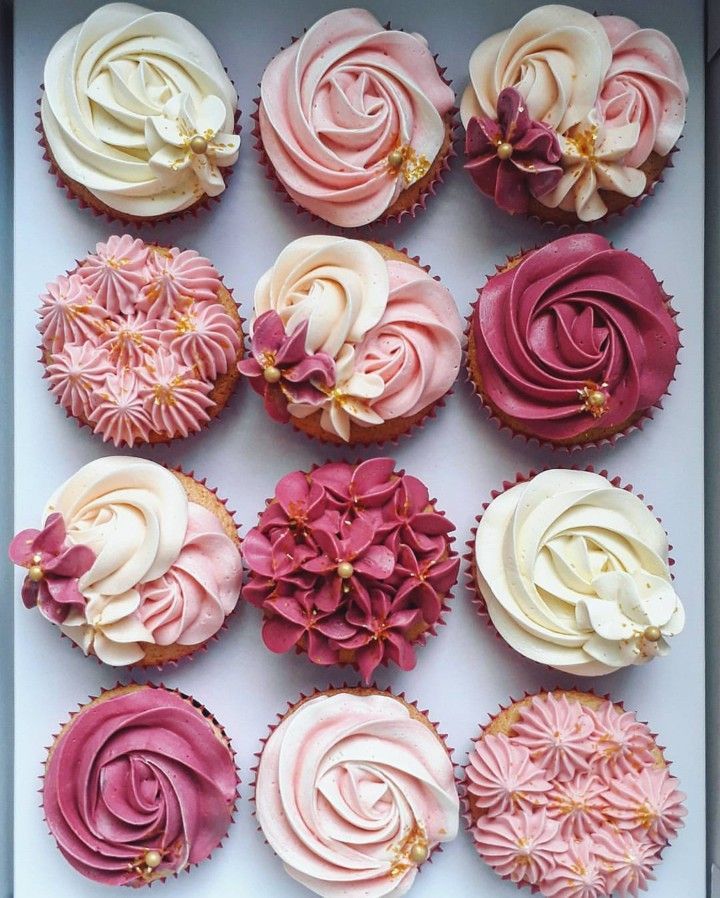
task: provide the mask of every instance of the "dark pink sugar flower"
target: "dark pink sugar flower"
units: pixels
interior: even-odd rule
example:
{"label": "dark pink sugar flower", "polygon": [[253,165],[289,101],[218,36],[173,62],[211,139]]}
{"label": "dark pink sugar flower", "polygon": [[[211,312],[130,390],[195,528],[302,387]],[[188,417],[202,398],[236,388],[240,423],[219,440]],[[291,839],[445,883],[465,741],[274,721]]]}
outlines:
{"label": "dark pink sugar flower", "polygon": [[238,362],[238,370],[249,379],[253,389],[263,397],[267,412],[275,420],[286,423],[290,418],[287,408],[288,402],[300,402],[318,406],[327,398],[323,390],[330,390],[335,385],[335,362],[328,354],[320,352],[312,354],[307,353],[305,346],[308,322],[304,322],[288,336],[281,319],[275,311],[268,311],[258,317],[254,324],[250,357]]}
{"label": "dark pink sugar flower", "polygon": [[83,611],[86,602],[78,587],[78,579],[90,569],[95,560],[95,554],[87,545],[67,546],[66,541],[66,527],[61,513],[54,513],[48,517],[42,530],[28,529],[16,534],[9,547],[9,557],[14,564],[28,569],[22,588],[22,601],[27,608],[38,607],[42,614],[53,623],[62,624],[72,611]]}
{"label": "dark pink sugar flower", "polygon": [[446,555],[445,545],[435,556],[431,555],[421,562],[409,547],[402,545],[399,551],[396,572],[401,576],[402,581],[395,595],[394,606],[398,608],[421,608],[423,619],[430,625],[434,625],[440,618],[443,608],[443,597],[449,593],[457,579],[460,563],[459,557]]}
{"label": "dark pink sugar flower", "polygon": [[356,465],[344,463],[327,463],[312,472],[313,481],[324,487],[331,497],[343,504],[349,504],[356,508],[373,508],[383,506],[391,497],[399,486],[400,476],[394,474],[395,461],[390,458],[373,458]]}
{"label": "dark pink sugar flower", "polygon": [[406,475],[400,481],[398,490],[394,494],[390,513],[399,526],[399,538],[411,548],[424,552],[436,552],[443,549],[448,534],[455,529],[453,524],[442,514],[434,509],[427,488],[421,481],[414,477]]}
{"label": "dark pink sugar flower", "polygon": [[266,646],[275,653],[283,653],[289,651],[302,641],[310,660],[317,664],[326,665],[338,663],[340,650],[336,643],[351,638],[356,632],[355,628],[343,619],[342,614],[318,610],[310,592],[299,592],[296,597],[290,596],[280,596],[268,600],[268,608],[272,608],[273,614],[264,621],[262,635]]}
{"label": "dark pink sugar flower", "polygon": [[318,483],[309,480],[306,474],[297,470],[285,476],[278,483],[275,490],[275,499],[260,516],[258,528],[263,534],[270,528],[287,528],[293,531],[303,532],[326,511],[327,502],[324,491]]}
{"label": "dark pink sugar flower", "polygon": [[497,120],[482,116],[473,116],[468,123],[466,138],[466,154],[469,160],[465,165],[475,183],[482,192],[493,198],[499,207],[513,214],[528,212],[530,196],[541,197],[555,188],[564,173],[559,164],[562,156],[558,136],[549,126],[531,119],[522,95],[514,88],[506,88],[499,94],[497,106]]}

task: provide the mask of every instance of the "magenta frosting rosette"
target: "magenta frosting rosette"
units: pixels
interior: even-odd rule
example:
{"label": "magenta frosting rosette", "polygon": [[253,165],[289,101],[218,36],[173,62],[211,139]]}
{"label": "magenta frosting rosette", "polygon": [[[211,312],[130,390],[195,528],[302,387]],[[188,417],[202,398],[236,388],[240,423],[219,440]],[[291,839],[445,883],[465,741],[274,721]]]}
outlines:
{"label": "magenta frosting rosette", "polygon": [[436,632],[458,573],[459,559],[451,546],[452,523],[435,506],[425,485],[416,478],[396,470],[393,458],[377,458],[359,464],[327,463],[307,473],[296,471],[279,480],[272,499],[244,540],[243,554],[250,575],[242,593],[245,599],[263,611],[262,638],[269,650],[280,653],[296,649],[319,665],[353,664],[368,682],[378,665],[392,663],[407,671],[416,665],[414,647]]}

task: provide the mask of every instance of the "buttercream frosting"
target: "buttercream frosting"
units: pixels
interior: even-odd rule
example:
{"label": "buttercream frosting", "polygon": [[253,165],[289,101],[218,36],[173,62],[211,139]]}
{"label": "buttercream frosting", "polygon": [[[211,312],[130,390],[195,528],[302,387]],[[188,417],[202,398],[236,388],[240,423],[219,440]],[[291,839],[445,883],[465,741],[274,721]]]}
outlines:
{"label": "buttercream frosting", "polygon": [[459,805],[452,762],[442,742],[431,726],[412,716],[404,703],[389,695],[341,693],[319,695],[291,710],[272,732],[264,746],[258,768],[255,796],[258,821],[267,841],[283,862],[289,875],[323,898],[401,896],[409,890],[419,865],[438,844],[452,840],[457,833]]}
{"label": "buttercream frosting", "polygon": [[[570,442],[598,429],[619,429],[656,405],[668,388],[675,370],[680,339],[666,296],[649,266],[634,254],[614,249],[604,236],[578,234],[558,239],[523,256],[518,263],[491,277],[481,291],[471,317],[471,330],[483,396],[506,418],[541,440]],[[588,394],[600,392],[601,404],[589,404]]]}
{"label": "buttercream frosting", "polygon": [[446,137],[446,120],[454,104],[453,90],[443,81],[423,36],[384,28],[370,12],[362,9],[343,9],[324,16],[270,62],[262,76],[259,122],[263,145],[279,179],[294,202],[331,223],[348,228],[365,225],[384,215],[406,188],[425,175],[440,152]]}
{"label": "buttercream frosting", "polygon": [[478,587],[496,631],[518,652],[538,662],[578,675],[599,676],[632,664],[642,664],[669,651],[669,639],[683,630],[684,609],[674,590],[668,564],[668,542],[663,528],[643,502],[629,491],[612,485],[606,478],[592,472],[557,469],[544,472],[503,492],[489,504],[478,526],[474,554]]}
{"label": "buttercream frosting", "polygon": [[69,30],[52,48],[45,65],[41,115],[44,134],[55,161],[65,175],[82,185],[107,207],[131,217],[154,218],[187,209],[205,195],[214,196],[224,191],[223,169],[237,161],[239,138],[234,132],[237,95],[212,45],[191,23],[172,13],[152,11],[131,3],[111,3],[98,8],[84,22]]}
{"label": "buttercream frosting", "polygon": [[79,873],[101,884],[140,886],[169,877],[207,858],[223,839],[231,823],[236,793],[237,776],[230,747],[214,730],[198,708],[178,693],[161,687],[145,686],[98,699],[76,713],[51,749],[46,766],[43,789],[43,807],[46,822],[64,857]]}

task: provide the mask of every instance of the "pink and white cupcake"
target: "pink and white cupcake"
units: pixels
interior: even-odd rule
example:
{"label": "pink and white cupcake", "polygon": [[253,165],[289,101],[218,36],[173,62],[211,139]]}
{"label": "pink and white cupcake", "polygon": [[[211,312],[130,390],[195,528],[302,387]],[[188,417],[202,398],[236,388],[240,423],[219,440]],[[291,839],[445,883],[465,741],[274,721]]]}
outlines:
{"label": "pink and white cupcake", "polygon": [[390,246],[335,236],[316,235],[299,238],[288,245],[256,285],[254,300],[251,354],[238,368],[264,400],[267,413],[275,420],[292,423],[295,428],[319,440],[340,445],[368,445],[397,439],[411,430],[433,412],[454,385],[462,358],[462,322],[452,294],[416,260]]}
{"label": "pink and white cupcake", "polygon": [[450,535],[455,528],[430,497],[426,486],[416,478],[396,470],[393,458],[376,458],[358,464],[326,463],[307,472],[296,471],[281,478],[256,527],[248,531],[242,549],[249,576],[242,597],[263,611],[262,639],[267,647],[278,654],[296,649],[318,665],[350,664],[361,672],[364,682],[370,682],[377,666],[392,663],[407,671],[416,665],[414,646],[424,643],[441,622],[460,566]]}
{"label": "pink and white cupcake", "polygon": [[48,285],[39,310],[42,358],[50,390],[68,414],[117,447],[167,442],[199,431],[222,412],[238,381],[237,364],[243,353],[242,323],[231,295],[212,263],[193,250],[163,247],[125,235],[111,237],[80,261],[75,269]]}
{"label": "pink and white cupcake", "polygon": [[461,100],[461,117],[466,130],[466,167],[478,188],[507,212],[530,214],[562,226],[596,221],[627,208],[655,188],[683,131],[689,88],[682,61],[674,44],[665,34],[617,15],[597,16],[568,6],[548,5],[531,10],[512,28],[484,40],[474,51],[469,62],[470,81]]}
{"label": "pink and white cupcake", "polygon": [[350,228],[416,213],[439,182],[452,152],[455,97],[422,35],[384,28],[370,11],[354,8],[333,11],[319,20],[268,64],[262,77],[258,113],[258,148],[270,174],[297,206],[333,224]]}
{"label": "pink and white cupcake", "polygon": [[81,468],[52,495],[43,512],[41,529],[23,530],[10,542],[9,559],[26,570],[21,597],[26,608],[34,608],[86,653],[111,666],[157,667],[183,659],[206,647],[220,632],[239,599],[242,579],[240,540],[233,517],[213,490],[191,476],[139,458],[114,456],[99,458]]}
{"label": "pink and white cupcake", "polygon": [[637,896],[654,878],[663,850],[674,840],[686,816],[685,798],[649,728],[621,705],[588,693],[560,690],[538,694],[510,704],[490,721],[473,745],[464,774],[466,819],[478,853],[500,876],[547,898],[608,898],[612,895]]}

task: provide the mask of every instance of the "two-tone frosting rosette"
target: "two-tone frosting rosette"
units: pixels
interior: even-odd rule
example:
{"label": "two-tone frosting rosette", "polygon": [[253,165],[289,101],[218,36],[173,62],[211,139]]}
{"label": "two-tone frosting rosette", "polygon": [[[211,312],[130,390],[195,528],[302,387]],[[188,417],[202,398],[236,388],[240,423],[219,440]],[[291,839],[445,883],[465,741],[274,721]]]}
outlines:
{"label": "two-tone frosting rosette", "polygon": [[659,179],[682,132],[689,87],[679,53],[667,35],[620,16],[597,16],[568,6],[550,5],[531,10],[512,28],[486,39],[474,50],[469,63],[470,82],[462,97],[461,115],[466,131],[467,169],[479,189],[509,213],[529,213],[558,224],[598,221],[610,212],[619,212],[650,191]]}

